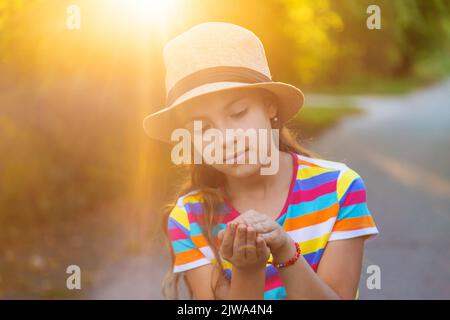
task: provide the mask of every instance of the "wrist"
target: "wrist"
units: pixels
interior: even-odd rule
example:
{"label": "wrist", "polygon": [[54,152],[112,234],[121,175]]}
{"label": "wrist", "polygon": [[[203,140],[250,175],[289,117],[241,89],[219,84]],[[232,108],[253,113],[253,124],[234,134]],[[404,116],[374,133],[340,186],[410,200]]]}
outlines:
{"label": "wrist", "polygon": [[254,274],[259,272],[260,271],[265,272],[266,268],[266,265],[248,266],[237,266],[233,265],[233,274],[237,273],[245,275],[254,275]]}
{"label": "wrist", "polygon": [[229,298],[233,300],[239,300],[243,299],[248,300],[255,300],[264,299],[264,292],[266,272],[265,268],[260,268],[259,266],[254,268],[241,268],[233,266],[232,271],[232,275],[230,285],[230,293]]}
{"label": "wrist", "polygon": [[287,236],[286,239],[282,245],[274,251],[272,253],[273,259],[278,262],[286,261],[293,257],[296,253],[296,250],[295,243],[291,237]]}

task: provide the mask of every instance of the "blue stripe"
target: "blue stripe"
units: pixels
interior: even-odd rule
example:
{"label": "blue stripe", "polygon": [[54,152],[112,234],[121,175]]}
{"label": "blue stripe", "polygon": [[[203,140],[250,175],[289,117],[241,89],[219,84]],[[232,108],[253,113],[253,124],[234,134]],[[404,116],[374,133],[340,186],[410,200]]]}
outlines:
{"label": "blue stripe", "polygon": [[193,249],[197,248],[190,238],[187,239],[183,239],[172,241],[172,246],[176,254],[177,253],[178,253]]}
{"label": "blue stripe", "polygon": [[287,295],[286,291],[284,287],[278,287],[264,292],[264,300],[281,300],[287,297]]}
{"label": "blue stripe", "polygon": [[[193,222],[191,223],[190,224],[190,235],[193,236],[203,234],[201,227],[197,222]],[[226,228],[226,224],[224,223],[219,223],[221,224],[217,224],[213,227],[212,232],[213,235],[217,236],[218,232],[221,230]]]}
{"label": "blue stripe", "polygon": [[267,266],[266,267],[266,278],[270,278],[278,274],[278,270],[271,264]]}
{"label": "blue stripe", "polygon": [[294,189],[294,193],[295,191],[304,190],[309,190],[328,182],[336,180],[338,177],[340,172],[338,171],[330,171],[332,172],[327,172],[305,179],[297,179],[295,183]]}
{"label": "blue stripe", "polygon": [[336,192],[323,195],[311,201],[307,201],[289,205],[287,212],[288,218],[293,218],[301,216],[321,210],[328,208],[336,203],[337,203],[337,199]]}
{"label": "blue stripe", "polygon": [[[196,214],[200,214],[204,212],[204,208],[203,203],[199,202],[193,202],[195,203],[188,202],[184,204],[184,205],[188,213]],[[220,214],[228,214],[231,212],[231,208],[223,202],[218,204],[217,203],[215,213]]]}
{"label": "blue stripe", "polygon": [[225,277],[229,280],[231,280],[231,277],[232,273],[230,269],[225,269]]}
{"label": "blue stripe", "polygon": [[320,249],[314,252],[303,255],[302,255],[308,263],[309,265],[318,264],[323,253],[324,249]]}
{"label": "blue stripe", "polygon": [[352,192],[361,190],[365,189],[365,186],[363,181],[361,177],[356,177],[358,178],[355,178],[348,189],[348,191]]}
{"label": "blue stripe", "polygon": [[202,232],[201,228],[199,224],[195,222],[191,223],[190,224],[190,235],[193,236],[197,235],[202,234]]}
{"label": "blue stripe", "polygon": [[226,203],[222,202],[216,206],[216,212],[222,214],[226,214],[224,215],[231,213],[231,209]]}
{"label": "blue stripe", "polygon": [[184,204],[185,207],[187,212],[193,214],[199,214],[203,213],[203,207],[202,203],[189,203],[189,202]]}
{"label": "blue stripe", "polygon": [[177,221],[174,218],[170,217],[169,216],[168,223],[168,229],[180,229],[185,235],[189,236],[189,230],[187,229],[183,226]]}
{"label": "blue stripe", "polygon": [[222,230],[226,228],[226,224],[225,223],[221,223],[216,225],[215,225],[212,230],[212,234],[215,236],[217,236],[220,230]]}
{"label": "blue stripe", "polygon": [[370,212],[368,208],[366,203],[359,203],[354,205],[343,207],[341,208],[338,214],[337,220],[341,220],[347,218],[354,218],[359,217],[366,216],[370,215]]}
{"label": "blue stripe", "polygon": [[358,191],[366,189],[363,181],[361,177],[357,177],[359,178],[355,178],[345,192],[339,202],[340,206],[342,206],[342,205],[345,200],[348,193]]}

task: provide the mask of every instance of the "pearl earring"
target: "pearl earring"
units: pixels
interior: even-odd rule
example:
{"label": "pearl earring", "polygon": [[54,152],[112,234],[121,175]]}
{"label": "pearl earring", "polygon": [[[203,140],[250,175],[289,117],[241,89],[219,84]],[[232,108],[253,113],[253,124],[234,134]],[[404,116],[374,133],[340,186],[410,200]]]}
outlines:
{"label": "pearl earring", "polygon": [[271,119],[275,122],[278,122],[278,117],[276,116],[273,118]]}

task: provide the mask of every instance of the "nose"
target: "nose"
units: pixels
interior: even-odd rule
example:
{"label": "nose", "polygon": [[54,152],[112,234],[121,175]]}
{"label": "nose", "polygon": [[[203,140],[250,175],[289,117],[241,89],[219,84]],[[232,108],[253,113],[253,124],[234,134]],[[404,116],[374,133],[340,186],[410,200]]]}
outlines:
{"label": "nose", "polygon": [[[224,122],[216,122],[211,126],[218,134],[218,136],[215,134],[214,148],[219,148],[218,152],[220,152],[223,156],[223,160],[230,156],[227,152],[227,148],[233,153],[235,149],[235,145],[237,144],[237,139],[233,133],[235,128],[229,127],[231,126]],[[204,143],[204,147],[206,146]]]}

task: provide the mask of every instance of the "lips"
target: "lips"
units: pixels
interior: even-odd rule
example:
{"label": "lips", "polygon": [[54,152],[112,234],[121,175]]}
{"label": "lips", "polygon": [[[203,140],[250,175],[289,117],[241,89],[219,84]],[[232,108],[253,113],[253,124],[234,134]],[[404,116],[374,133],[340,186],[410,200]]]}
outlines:
{"label": "lips", "polygon": [[230,162],[228,161],[236,162],[243,156],[245,156],[245,154],[248,150],[248,148],[237,153],[232,154],[232,155],[225,158],[225,163]]}

